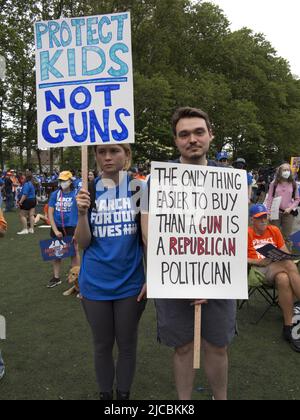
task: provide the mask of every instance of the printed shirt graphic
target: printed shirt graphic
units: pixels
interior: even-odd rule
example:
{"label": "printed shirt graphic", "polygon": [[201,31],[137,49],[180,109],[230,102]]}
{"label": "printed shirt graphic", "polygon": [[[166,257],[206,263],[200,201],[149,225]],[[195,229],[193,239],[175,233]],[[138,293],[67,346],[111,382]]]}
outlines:
{"label": "printed shirt graphic", "polygon": [[76,192],[72,191],[68,193],[65,193],[60,190],[58,190],[51,194],[49,202],[49,207],[54,208],[54,219],[57,227],[76,227],[78,222],[78,211],[76,201]]}
{"label": "printed shirt graphic", "polygon": [[[79,281],[81,294],[86,298],[92,300],[116,300],[138,295],[145,281],[143,258],[143,252],[140,229],[140,221],[138,197],[141,197],[146,186],[142,181],[133,181],[125,176],[117,188],[105,189],[100,178],[95,180],[96,190],[96,208],[90,212],[90,224],[92,235],[91,245],[84,252]],[[131,182],[141,185],[137,190],[133,187],[131,192]]]}
{"label": "printed shirt graphic", "polygon": [[279,229],[275,226],[269,225],[263,235],[257,235],[252,227],[249,227],[248,232],[248,259],[256,259],[258,260],[266,258],[257,251],[260,248],[268,244],[273,244],[276,248],[281,249],[285,244],[283,237]]}

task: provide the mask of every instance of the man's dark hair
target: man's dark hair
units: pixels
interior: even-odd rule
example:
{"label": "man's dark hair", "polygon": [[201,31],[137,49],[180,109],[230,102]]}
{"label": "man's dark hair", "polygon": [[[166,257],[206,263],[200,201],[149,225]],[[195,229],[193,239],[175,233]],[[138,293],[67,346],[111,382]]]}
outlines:
{"label": "man's dark hair", "polygon": [[176,133],[176,128],[179,121],[184,118],[200,118],[205,120],[207,127],[209,132],[212,133],[212,127],[208,114],[201,110],[196,108],[187,107],[183,107],[176,110],[172,118],[172,128],[174,136],[176,137],[177,131]]}

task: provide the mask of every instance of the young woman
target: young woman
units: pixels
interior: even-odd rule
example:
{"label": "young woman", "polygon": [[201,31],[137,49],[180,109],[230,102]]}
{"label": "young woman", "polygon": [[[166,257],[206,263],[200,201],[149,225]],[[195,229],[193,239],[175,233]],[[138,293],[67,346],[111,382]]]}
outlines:
{"label": "young woman", "polygon": [[[75,236],[80,247],[84,249],[82,265],[79,280],[80,289],[84,309],[94,337],[96,375],[100,390],[100,399],[107,400],[113,399],[113,390],[115,375],[117,384],[117,399],[122,400],[129,399],[130,391],[134,376],[136,363],[138,325],[142,314],[145,308],[145,281],[138,196],[142,193],[145,184],[140,181],[132,181],[126,171],[131,167],[131,150],[129,145],[96,146],[96,160],[102,175],[93,182],[90,191],[81,190],[77,197],[79,220]],[[113,356],[113,348],[116,340],[119,351],[115,374],[115,362]]]}
{"label": "young woman", "polygon": [[280,229],[287,244],[289,244],[289,237],[292,233],[294,218],[297,214],[297,208],[300,201],[298,188],[293,176],[291,168],[289,164],[285,163],[278,168],[275,180],[270,185],[268,196],[267,205],[268,212],[270,212],[274,197],[281,197],[279,220],[272,220],[271,223]]}
{"label": "young woman", "polygon": [[[26,176],[26,181],[22,187],[21,191],[20,191],[17,204],[20,210],[20,219],[22,226],[22,231],[18,232],[18,235],[24,235],[29,233],[33,234],[34,232],[35,206],[36,208],[36,196],[35,189],[33,183],[33,177],[31,173]],[[28,230],[28,218],[29,220],[30,227]]]}
{"label": "young woman", "polygon": [[[68,171],[65,171],[59,174],[59,189],[51,194],[49,202],[48,216],[51,224],[51,238],[61,239],[67,236],[74,236],[76,227],[78,220],[78,214],[76,202],[76,192],[73,185],[72,178],[72,173]],[[55,287],[61,283],[60,277],[61,261],[62,260],[58,259],[53,262],[53,268],[54,274],[47,287],[51,288]],[[72,267],[80,265],[80,257],[77,244],[75,242],[76,256],[71,259]]]}

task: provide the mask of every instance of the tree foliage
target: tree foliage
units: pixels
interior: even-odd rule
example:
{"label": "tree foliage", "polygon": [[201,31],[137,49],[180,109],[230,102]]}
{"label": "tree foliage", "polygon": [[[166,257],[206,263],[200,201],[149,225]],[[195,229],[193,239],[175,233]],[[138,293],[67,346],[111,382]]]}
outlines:
{"label": "tree foliage", "polygon": [[[7,78],[0,84],[0,166],[12,156],[12,150],[18,150],[19,165],[29,165],[37,144],[36,133],[36,97],[35,88],[33,23],[38,20],[58,19],[62,15],[67,17],[99,14],[131,10],[132,27],[135,95],[136,139],[134,154],[137,163],[159,159],[168,159],[175,154],[170,126],[170,119],[175,107],[188,105],[201,108],[208,112],[213,123],[215,135],[213,153],[225,147],[232,151],[233,157],[241,156],[247,159],[252,167],[267,164],[275,164],[299,154],[300,116],[300,81],[292,75],[288,63],[279,56],[263,34],[257,34],[246,28],[232,32],[228,20],[220,8],[208,2],[185,0],[66,0],[14,2],[10,0],[1,0],[0,5],[0,52],[7,60]],[[67,151],[66,161],[77,152]]]}

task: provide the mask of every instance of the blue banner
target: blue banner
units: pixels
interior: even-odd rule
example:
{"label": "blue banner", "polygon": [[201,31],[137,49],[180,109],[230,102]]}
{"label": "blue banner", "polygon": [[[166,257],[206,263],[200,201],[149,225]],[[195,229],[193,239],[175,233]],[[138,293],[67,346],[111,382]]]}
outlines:
{"label": "blue banner", "polygon": [[76,256],[76,253],[73,239],[70,235],[70,237],[65,237],[61,240],[57,239],[47,240],[40,242],[40,246],[42,257],[44,261],[51,261],[59,259],[63,259]]}

